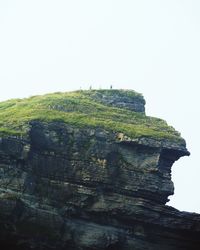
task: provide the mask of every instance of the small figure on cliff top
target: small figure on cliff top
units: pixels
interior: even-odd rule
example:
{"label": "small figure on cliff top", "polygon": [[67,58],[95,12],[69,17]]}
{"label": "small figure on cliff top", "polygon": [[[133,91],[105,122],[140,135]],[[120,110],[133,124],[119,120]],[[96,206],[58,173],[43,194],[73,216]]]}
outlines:
{"label": "small figure on cliff top", "polygon": [[111,83],[110,88],[111,90],[113,87]]}

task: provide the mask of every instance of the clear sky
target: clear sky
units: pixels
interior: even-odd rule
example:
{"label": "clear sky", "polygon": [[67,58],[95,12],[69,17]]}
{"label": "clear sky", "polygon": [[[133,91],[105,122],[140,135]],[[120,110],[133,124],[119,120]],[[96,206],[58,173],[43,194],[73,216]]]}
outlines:
{"label": "clear sky", "polygon": [[182,136],[186,139],[188,148],[191,153],[191,157],[184,157],[173,165],[173,179],[175,186],[175,194],[171,200],[170,204],[181,210],[200,212],[200,168],[199,164],[200,158],[199,154],[200,128],[200,95],[200,0],[194,0],[0,0],[0,100],[22,97],[58,91],[65,91],[79,89],[88,89],[91,84],[95,88],[108,88],[112,84],[114,88],[120,88],[133,89],[143,94],[147,103],[146,108],[147,114],[165,119],[171,125],[181,132]]}

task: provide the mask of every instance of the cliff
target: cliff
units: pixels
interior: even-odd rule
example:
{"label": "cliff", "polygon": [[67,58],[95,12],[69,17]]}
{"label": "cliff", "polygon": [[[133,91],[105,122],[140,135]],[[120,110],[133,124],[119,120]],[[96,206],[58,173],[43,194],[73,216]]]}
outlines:
{"label": "cliff", "polygon": [[174,162],[183,156],[189,155],[184,139],[162,119],[145,116],[145,102],[143,96],[133,91],[117,90],[93,90],[64,93],[57,93],[23,99],[10,100],[0,103],[0,208],[0,249],[50,249],[91,250],[95,249],[136,250],[198,250],[200,245],[200,215],[193,213],[181,212],[171,207],[165,205],[168,200],[168,196],[173,194],[174,188],[171,178],[171,168]]}

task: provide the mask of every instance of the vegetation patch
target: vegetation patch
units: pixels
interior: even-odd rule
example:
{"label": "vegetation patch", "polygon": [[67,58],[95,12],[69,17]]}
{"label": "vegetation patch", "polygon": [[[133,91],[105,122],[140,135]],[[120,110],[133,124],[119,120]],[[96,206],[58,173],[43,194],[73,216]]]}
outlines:
{"label": "vegetation patch", "polygon": [[16,99],[5,101],[0,103],[0,136],[15,135],[26,135],[28,131],[30,122],[34,120],[49,122],[58,121],[73,125],[81,128],[84,127],[91,127],[93,128],[100,127],[110,131],[118,132],[122,132],[131,138],[148,137],[162,139],[166,138],[177,141],[183,140],[178,132],[163,120],[156,118],[147,116],[143,113],[139,113],[120,108],[110,107],[95,100],[94,96],[99,93],[112,96],[116,94],[127,95],[133,98],[143,98],[142,95],[133,91],[115,90],[97,90],[83,91],[79,91],[62,93],[57,93],[49,94],[22,99]]}

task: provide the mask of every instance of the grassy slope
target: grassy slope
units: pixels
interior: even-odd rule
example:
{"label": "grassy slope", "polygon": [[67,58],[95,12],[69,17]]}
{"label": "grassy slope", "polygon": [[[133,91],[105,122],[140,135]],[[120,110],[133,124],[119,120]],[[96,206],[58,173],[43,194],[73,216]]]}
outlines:
{"label": "grassy slope", "polygon": [[[143,114],[104,105],[95,101],[92,97],[97,91],[91,90],[93,91],[77,91],[73,92],[48,94],[41,96],[36,96],[24,99],[15,99],[6,101],[0,103],[0,135],[22,135],[26,134],[29,125],[28,125],[31,120],[38,120],[47,122],[54,121],[60,121],[80,127],[102,127],[106,129],[118,132],[122,132],[133,138],[141,137],[145,136],[155,138],[166,138],[174,140],[181,140],[180,134],[171,127],[164,121],[160,119],[147,116]],[[123,95],[127,95],[139,98],[143,96],[133,91],[121,91]],[[98,90],[109,95],[118,90]]]}

